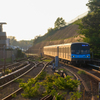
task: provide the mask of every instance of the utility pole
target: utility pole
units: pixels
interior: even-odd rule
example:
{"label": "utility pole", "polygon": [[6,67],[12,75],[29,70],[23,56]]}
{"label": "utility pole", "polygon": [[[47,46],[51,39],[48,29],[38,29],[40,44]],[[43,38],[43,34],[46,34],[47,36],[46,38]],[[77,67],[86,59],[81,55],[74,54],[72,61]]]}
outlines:
{"label": "utility pole", "polygon": [[6,57],[5,50],[5,44],[4,46],[4,76],[5,74],[5,68],[6,62],[6,58],[5,55]]}
{"label": "utility pole", "polygon": [[[5,67],[6,63],[5,65],[6,61],[6,54],[5,50],[6,46],[6,39],[3,39],[1,37],[0,43],[2,39],[2,44],[3,46],[2,45],[3,51],[3,56],[4,62],[3,60],[4,68],[4,75],[5,73]],[[4,34],[0,36],[2,36],[6,38],[6,32],[3,32],[3,24],[8,24],[4,22],[0,22],[0,34]]]}

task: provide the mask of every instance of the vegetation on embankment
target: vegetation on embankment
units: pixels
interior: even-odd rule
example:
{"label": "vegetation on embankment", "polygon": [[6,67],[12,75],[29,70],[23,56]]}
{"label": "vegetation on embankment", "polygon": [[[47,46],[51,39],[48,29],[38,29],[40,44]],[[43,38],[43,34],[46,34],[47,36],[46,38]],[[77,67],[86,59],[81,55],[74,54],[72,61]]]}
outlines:
{"label": "vegetation on embankment", "polygon": [[48,29],[48,33],[44,34],[46,35],[41,36],[37,36],[34,41],[33,44],[33,45],[37,45],[36,44],[44,41],[46,41],[44,42],[51,41],[57,40],[55,41],[63,40],[68,38],[73,37],[79,34],[77,33],[78,27],[78,25],[68,25],[70,26],[66,26],[59,29],[54,29],[56,28],[52,29],[53,28]]}
{"label": "vegetation on embankment", "polygon": [[95,0],[89,0],[89,4],[88,2],[87,5],[89,8],[91,12],[92,13],[88,13],[88,15],[83,18],[82,17],[82,22],[77,24],[79,25],[79,33],[80,35],[84,35],[83,40],[85,42],[89,43],[91,48],[89,49],[94,53],[94,57],[99,58],[100,60],[100,1],[98,0],[93,1]]}

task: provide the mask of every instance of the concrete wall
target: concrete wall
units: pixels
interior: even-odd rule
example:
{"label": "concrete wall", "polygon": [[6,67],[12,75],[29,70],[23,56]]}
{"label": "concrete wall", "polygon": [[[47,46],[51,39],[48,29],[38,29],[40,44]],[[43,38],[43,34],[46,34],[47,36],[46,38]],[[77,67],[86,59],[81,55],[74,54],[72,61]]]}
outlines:
{"label": "concrete wall", "polygon": [[15,55],[16,57],[17,51],[18,50],[5,50],[5,54],[3,48],[1,51],[0,49],[0,59],[5,58],[3,57],[10,58],[13,56],[11,55]]}

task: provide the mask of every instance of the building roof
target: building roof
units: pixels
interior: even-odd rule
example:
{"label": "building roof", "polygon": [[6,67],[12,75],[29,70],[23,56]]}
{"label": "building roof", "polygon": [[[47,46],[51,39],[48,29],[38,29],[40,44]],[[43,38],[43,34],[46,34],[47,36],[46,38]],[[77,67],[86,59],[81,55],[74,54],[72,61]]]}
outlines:
{"label": "building roof", "polygon": [[5,22],[0,22],[0,24],[8,24]]}

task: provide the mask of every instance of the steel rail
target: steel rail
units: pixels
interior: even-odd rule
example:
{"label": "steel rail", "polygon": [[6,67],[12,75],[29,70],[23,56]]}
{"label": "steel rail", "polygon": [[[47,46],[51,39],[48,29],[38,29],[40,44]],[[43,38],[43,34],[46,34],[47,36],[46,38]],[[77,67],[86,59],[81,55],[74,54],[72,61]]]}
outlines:
{"label": "steel rail", "polygon": [[76,69],[78,70],[82,70],[87,74],[95,79],[100,82],[100,78],[92,74],[91,73],[79,68],[72,65],[70,65],[66,64],[66,65]]}
{"label": "steel rail", "polygon": [[[78,70],[82,70],[86,73],[91,76],[91,74],[94,79],[96,76],[96,78],[99,82],[100,77],[99,79],[97,76],[93,75],[90,73],[84,70],[71,65],[65,64],[65,65],[69,66]],[[89,92],[90,90],[89,89],[82,78],[78,75],[77,80],[78,78],[78,76],[81,81],[86,91]],[[64,67],[66,69],[76,76],[74,73],[75,72],[70,71],[68,68]],[[94,100],[94,95],[92,94],[91,100]],[[80,86],[78,86],[78,89],[80,89]],[[78,100],[80,100],[79,98]]]}
{"label": "steel rail", "polygon": [[[15,91],[9,95],[2,99],[3,100],[7,100],[11,99],[13,94],[17,94],[24,89],[20,88],[19,89]],[[39,73],[40,75],[41,73],[49,63],[48,63],[44,65],[43,69],[39,72],[35,78],[34,76],[34,80],[37,76],[38,78]],[[35,67],[40,64],[40,63],[36,65],[35,66]]]}
{"label": "steel rail", "polygon": [[[89,91],[89,89],[82,78],[78,75],[78,76],[73,72],[68,69],[69,68],[64,67],[64,68],[73,74],[76,78],[76,79],[81,81],[86,91]],[[78,88],[79,90],[79,85]]]}
{"label": "steel rail", "polygon": [[32,68],[27,71],[19,76],[8,82],[0,86],[0,88],[1,88],[11,83],[21,77],[26,74],[34,68],[33,66]]}

